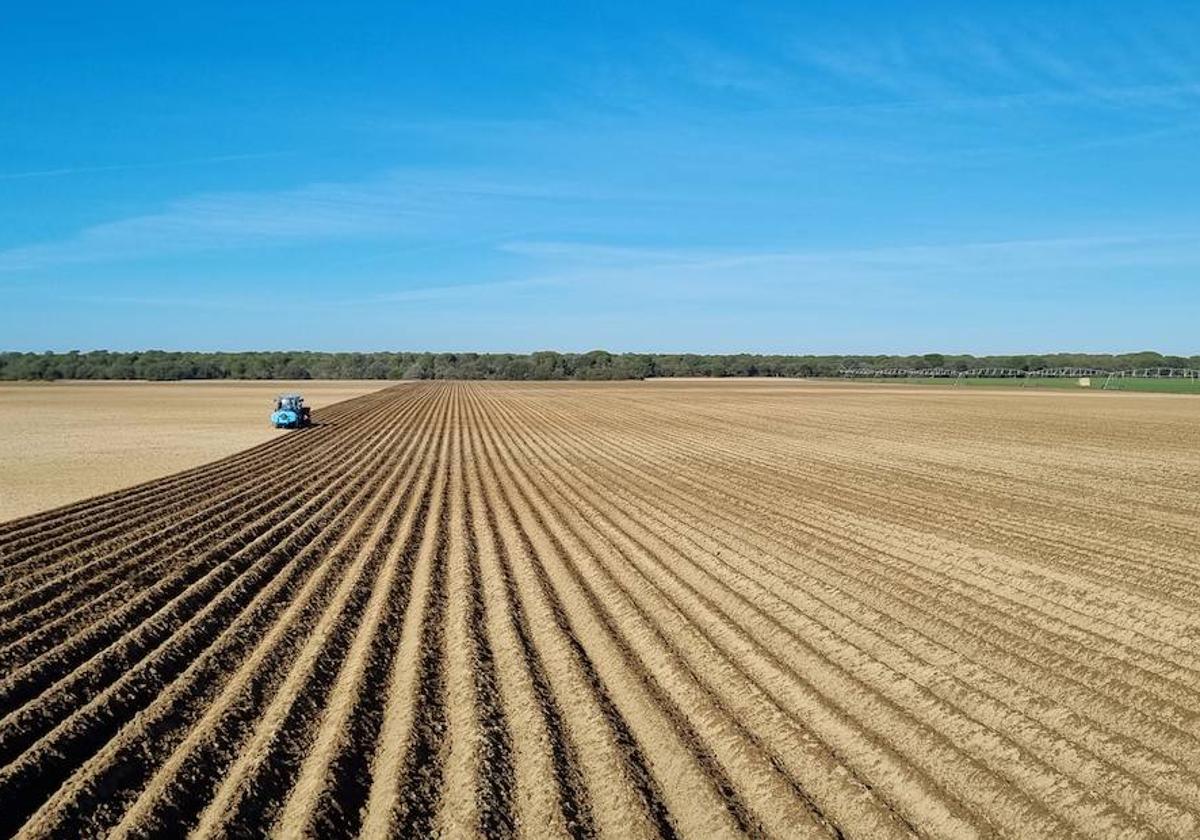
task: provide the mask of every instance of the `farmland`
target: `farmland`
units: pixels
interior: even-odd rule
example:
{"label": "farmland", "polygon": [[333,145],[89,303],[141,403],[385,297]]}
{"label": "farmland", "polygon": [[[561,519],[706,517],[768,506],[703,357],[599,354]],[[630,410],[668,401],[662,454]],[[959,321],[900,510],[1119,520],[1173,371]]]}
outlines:
{"label": "farmland", "polygon": [[0,835],[46,836],[247,835],[269,828],[280,836],[849,837],[1197,837],[1200,825],[1200,402],[1185,396],[746,381],[590,384],[408,383],[320,408],[316,425],[189,470],[0,526]]}
{"label": "farmland", "polygon": [[[974,387],[991,388],[1053,389],[1077,390],[1081,387],[1076,377],[976,377],[956,379],[944,377],[903,377],[883,379],[862,378],[854,380],[859,384],[868,383],[926,385],[944,388]],[[1094,377],[1088,387],[1094,390],[1130,391],[1160,393],[1200,394],[1200,378],[1169,378],[1165,377],[1125,378],[1115,377],[1109,382],[1104,376]]]}
{"label": "farmland", "polygon": [[209,463],[281,434],[267,423],[272,397],[282,392],[302,390],[311,404],[317,407],[379,389],[382,383],[357,381],[298,382],[278,381],[136,382],[0,383],[0,516],[0,522]]}

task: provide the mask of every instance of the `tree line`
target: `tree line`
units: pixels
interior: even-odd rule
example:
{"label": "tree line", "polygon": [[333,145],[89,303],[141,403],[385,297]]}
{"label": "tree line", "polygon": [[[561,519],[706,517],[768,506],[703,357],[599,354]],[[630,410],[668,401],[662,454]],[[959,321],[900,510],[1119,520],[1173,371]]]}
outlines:
{"label": "tree line", "polygon": [[0,380],[114,379],[118,380],[277,379],[382,379],[619,380],[658,377],[835,377],[845,368],[909,368],[913,369],[999,367],[1034,370],[1050,367],[1090,367],[1109,371],[1151,367],[1200,368],[1200,356],[1170,356],[1151,351],[1123,354],[1081,354],[1067,353],[991,356],[940,354],[898,355],[616,354],[601,350],[579,353],[540,351],[528,354],[395,352],[345,353],[315,352],[188,352],[166,351],[116,352],[103,350],[37,353],[0,352]]}

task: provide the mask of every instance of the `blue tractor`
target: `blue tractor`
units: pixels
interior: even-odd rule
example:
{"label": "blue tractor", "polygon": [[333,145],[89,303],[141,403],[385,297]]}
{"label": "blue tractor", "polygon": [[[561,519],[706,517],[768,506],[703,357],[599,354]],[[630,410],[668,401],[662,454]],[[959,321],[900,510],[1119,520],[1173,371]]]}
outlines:
{"label": "blue tractor", "polygon": [[303,397],[297,394],[286,394],[278,397],[271,417],[271,421],[275,428],[282,428],[293,429],[305,427],[311,424],[310,408],[303,403]]}

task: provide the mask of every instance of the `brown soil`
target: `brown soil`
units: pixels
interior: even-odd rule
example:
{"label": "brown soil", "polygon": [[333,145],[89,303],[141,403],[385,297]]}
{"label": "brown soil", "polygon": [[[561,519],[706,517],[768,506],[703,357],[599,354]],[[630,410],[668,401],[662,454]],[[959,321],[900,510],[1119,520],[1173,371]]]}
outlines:
{"label": "brown soil", "polygon": [[42,511],[204,464],[283,434],[268,423],[272,398],[280,392],[296,391],[304,394],[309,404],[319,407],[379,389],[386,384],[376,381],[239,382],[233,381],[172,383],[111,382],[0,383],[0,507],[0,521]]}
{"label": "brown soil", "polygon": [[200,468],[0,526],[0,835],[28,836],[177,835],[592,837],[1196,837],[1200,830],[1200,402],[1182,396],[985,392],[746,381],[595,384],[406,384],[323,408],[317,427],[279,437]]}

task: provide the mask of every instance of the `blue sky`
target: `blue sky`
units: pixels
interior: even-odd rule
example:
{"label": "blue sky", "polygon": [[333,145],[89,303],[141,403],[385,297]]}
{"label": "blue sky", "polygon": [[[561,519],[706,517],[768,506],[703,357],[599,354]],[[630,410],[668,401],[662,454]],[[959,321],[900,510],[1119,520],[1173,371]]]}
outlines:
{"label": "blue sky", "polygon": [[1200,352],[1200,8],[1191,3],[545,3],[18,4],[7,9],[0,36],[0,349],[350,349],[845,352],[1001,352],[1062,350]]}

